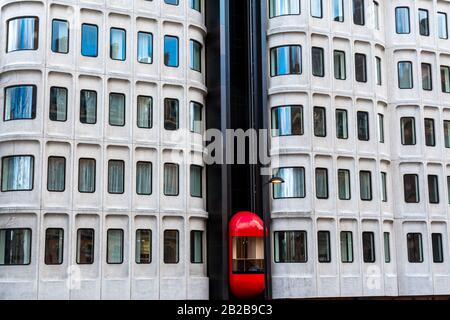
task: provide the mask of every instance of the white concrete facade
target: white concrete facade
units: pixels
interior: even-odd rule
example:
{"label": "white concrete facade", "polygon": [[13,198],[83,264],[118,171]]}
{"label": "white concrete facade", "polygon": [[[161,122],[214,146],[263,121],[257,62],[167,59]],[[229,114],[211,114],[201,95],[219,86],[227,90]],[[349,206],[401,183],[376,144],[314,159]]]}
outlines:
{"label": "white concrete facade", "polygon": [[[201,197],[193,197],[189,191],[189,165],[203,166],[203,147],[201,135],[189,131],[190,117],[189,107],[192,100],[205,106],[204,37],[206,33],[203,0],[200,11],[190,8],[188,1],[179,1],[178,5],[167,4],[162,0],[103,0],[19,1],[1,0],[0,4],[1,38],[0,66],[1,70],[0,87],[1,118],[4,119],[5,87],[24,84],[36,86],[36,114],[34,119],[5,121],[0,124],[0,157],[19,155],[30,155],[34,157],[34,178],[32,191],[0,192],[0,228],[31,228],[31,258],[29,264],[17,266],[0,265],[0,299],[207,299],[209,284],[206,271],[206,223],[207,217],[204,186]],[[7,20],[25,16],[38,17],[38,45],[36,49],[7,52]],[[64,229],[63,261],[61,265],[48,265],[44,263],[45,231],[48,227]],[[65,157],[66,162],[64,192],[47,192],[47,159],[51,156]],[[81,228],[94,229],[94,262],[88,265],[80,265],[76,263],[77,231]],[[59,122],[49,120],[49,93],[52,86],[67,87],[67,121]],[[95,192],[81,194],[78,190],[78,163],[80,158],[96,159]],[[51,51],[52,19],[66,20],[70,24],[68,54],[55,53]],[[80,123],[80,91],[86,89],[97,91],[97,120],[95,124]],[[107,264],[107,229],[123,229],[123,262],[119,264]],[[136,232],[139,228],[152,230],[151,264],[137,264],[135,260]],[[84,22],[98,26],[98,57],[86,57],[81,54],[81,26]],[[125,126],[111,126],[108,121],[108,97],[111,92],[125,94]],[[136,100],[139,95],[151,96],[153,100],[153,126],[147,130],[136,126]],[[108,194],[108,160],[124,160],[124,192],[120,194]],[[136,164],[140,161],[152,162],[152,195],[137,195],[136,190]],[[163,235],[165,230],[177,230],[179,234],[179,262],[172,264],[164,263],[163,254],[164,246]],[[118,61],[110,59],[110,28],[120,28],[126,31],[126,60]],[[179,188],[177,196],[163,196],[164,162],[179,164]],[[153,34],[153,61],[150,65],[137,62],[137,34],[141,31]],[[179,130],[170,132],[164,129],[164,101],[167,97],[179,100]],[[167,67],[164,62],[164,35],[176,36],[179,40],[179,67]],[[190,230],[203,231],[203,263],[190,263]],[[200,73],[189,68],[189,42],[192,38],[203,45]]]}
{"label": "white concrete facade", "polygon": [[[305,167],[306,197],[294,199],[275,199],[272,203],[272,237],[276,231],[307,231],[307,261],[302,263],[276,263],[272,260],[273,298],[378,296],[433,295],[450,294],[449,204],[447,178],[450,174],[449,149],[444,144],[443,120],[450,120],[449,95],[441,90],[441,66],[448,66],[450,62],[450,40],[438,37],[438,11],[450,15],[450,2],[437,0],[363,1],[365,10],[365,25],[356,25],[353,19],[353,0],[342,0],[344,19],[340,22],[333,19],[333,6],[337,1],[322,1],[322,17],[312,17],[312,5],[318,1],[300,0],[301,13],[267,17],[268,65],[270,71],[271,48],[287,45],[302,45],[302,73],[268,77],[269,119],[273,107],[289,105],[303,105],[304,135],[272,137],[272,155],[279,155],[279,162],[275,167]],[[419,203],[406,203],[403,188],[403,174],[418,174],[420,198]],[[423,259],[422,263],[411,263],[408,258],[407,233],[422,233]],[[397,67],[398,61],[411,61],[413,68],[413,88],[399,89]],[[353,232],[354,261],[350,263],[341,262],[340,234],[343,230]],[[415,145],[402,145],[400,122],[401,117],[415,117]],[[331,262],[322,264],[318,260],[318,231],[328,231],[330,235]],[[328,168],[328,198],[319,200],[316,196],[315,168]],[[351,200],[340,200],[338,196],[338,169],[348,169],[350,173]],[[314,136],[313,106],[325,107],[326,113],[326,137]],[[363,262],[362,232],[373,232],[375,236],[375,262]],[[311,47],[324,48],[324,77],[312,76]],[[396,34],[396,7],[409,7],[410,33]],[[348,139],[337,139],[335,109],[346,109],[348,114]],[[360,170],[371,171],[372,198],[369,202],[360,200]],[[358,140],[357,111],[364,111],[369,113],[369,141]],[[355,53],[365,53],[367,64],[367,82],[357,82],[355,78]],[[335,79],[333,50],[345,51],[346,80]],[[441,233],[444,259],[440,264],[433,261],[432,233]],[[424,118],[434,119],[436,146],[425,146]],[[431,63],[433,90],[427,91],[422,89],[421,63]],[[430,203],[427,179],[428,175],[438,175],[439,203]],[[429,14],[429,36],[419,34],[418,9],[427,9]],[[387,201],[382,201],[380,172],[385,172],[387,179]],[[390,262],[385,261],[384,232],[390,233]],[[382,58],[382,82],[379,86],[376,81],[376,57]],[[384,115],[384,142],[380,142],[378,128],[378,114]],[[375,28],[375,4],[379,5],[379,29]]]}

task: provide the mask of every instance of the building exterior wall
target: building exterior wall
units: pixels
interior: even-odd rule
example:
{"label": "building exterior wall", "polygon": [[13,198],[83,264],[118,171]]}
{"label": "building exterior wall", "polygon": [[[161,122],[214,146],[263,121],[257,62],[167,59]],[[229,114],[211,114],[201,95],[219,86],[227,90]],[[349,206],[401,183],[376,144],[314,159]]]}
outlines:
{"label": "building exterior wall", "polygon": [[[272,204],[272,239],[276,231],[297,230],[307,231],[307,261],[303,263],[276,263],[272,260],[273,298],[418,295],[450,294],[448,234],[449,200],[447,195],[448,151],[444,144],[443,120],[449,120],[447,94],[441,91],[440,65],[448,65],[449,40],[439,39],[437,32],[437,12],[449,13],[449,3],[445,1],[378,1],[380,30],[375,29],[374,1],[365,1],[365,26],[356,25],[353,20],[352,0],[344,0],[344,22],[333,21],[332,12],[334,1],[322,1],[322,18],[311,17],[311,1],[301,0],[301,13],[267,18],[267,66],[270,71],[271,48],[286,45],[302,45],[302,74],[268,77],[268,117],[273,107],[287,105],[303,105],[304,133],[296,136],[272,137],[272,154],[280,158],[273,168],[301,166],[305,168],[306,197],[294,199],[273,199]],[[406,203],[404,199],[403,174],[419,174],[420,203]],[[421,233],[423,240],[423,263],[412,263],[408,261],[407,233]],[[331,238],[331,263],[318,263],[317,231],[329,231]],[[413,88],[399,90],[397,63],[404,60],[413,62]],[[353,231],[354,263],[341,263],[340,231]],[[400,117],[415,117],[416,145],[402,145],[401,138]],[[337,169],[350,169],[351,200],[339,200]],[[362,232],[373,232],[375,236],[375,263],[363,263]],[[316,196],[315,168],[328,168],[328,198],[319,200]],[[314,132],[313,110],[315,106],[325,107],[327,137],[315,137]],[[323,47],[325,72],[324,77],[312,76],[311,47]],[[341,140],[336,137],[335,109],[347,109],[349,137]],[[396,7],[409,7],[410,34],[396,34]],[[372,201],[361,201],[359,174],[361,170],[370,170],[372,179]],[[346,54],[346,80],[334,78],[333,50],[343,50]],[[367,82],[356,82],[354,53],[364,53],[367,58]],[[369,112],[369,141],[358,140],[357,111]],[[432,233],[442,233],[445,258],[443,263],[433,263]],[[427,175],[438,175],[440,200],[438,204],[429,204]],[[435,119],[436,147],[425,146],[424,118]],[[433,88],[430,92],[422,89],[421,62],[427,62],[432,64]],[[419,34],[418,8],[428,9],[430,33],[427,37]],[[390,232],[391,262],[385,262],[384,232]],[[387,201],[382,201],[380,172],[387,173]],[[382,85],[376,83],[376,56],[382,60]],[[384,143],[380,142],[377,114],[384,115]],[[275,248],[272,240],[272,253]]]}
{"label": "building exterior wall", "polygon": [[[32,232],[30,264],[21,266],[0,266],[0,299],[207,299],[209,283],[206,271],[206,221],[207,217],[204,187],[202,198],[192,197],[190,191],[190,164],[203,166],[203,146],[201,136],[190,131],[190,102],[195,101],[203,105],[206,94],[204,63],[206,29],[204,19],[204,0],[200,11],[191,9],[188,1],[180,1],[179,5],[170,5],[161,0],[144,1],[95,0],[89,1],[2,1],[1,8],[0,90],[1,116],[3,120],[6,87],[21,84],[32,84],[36,86],[36,118],[28,120],[2,121],[0,128],[0,157],[25,154],[34,156],[34,179],[32,191],[0,192],[0,228],[29,228]],[[38,50],[6,52],[7,35],[6,26],[10,18],[35,15],[39,19]],[[62,265],[48,265],[44,263],[45,232],[47,228],[62,228],[64,232],[64,252]],[[47,192],[47,160],[49,156],[66,157],[66,178],[64,192]],[[76,264],[77,232],[79,228],[90,228],[95,230],[94,263],[89,265]],[[51,86],[66,87],[68,94],[67,122],[56,122],[49,119],[49,92]],[[94,158],[96,162],[95,192],[88,194],[78,192],[78,162],[80,158]],[[107,229],[122,229],[124,233],[123,263],[114,265],[106,263]],[[52,19],[68,20],[70,27],[68,54],[51,52]],[[80,92],[83,88],[97,91],[97,120],[95,124],[80,124]],[[81,56],[81,26],[83,22],[98,25],[98,57]],[[120,127],[108,125],[108,96],[111,92],[125,94],[125,125]],[[108,160],[121,160],[125,162],[124,190],[122,194],[108,194]],[[151,249],[152,259],[150,264],[137,264],[135,260],[136,232],[140,229],[152,229]],[[139,95],[151,96],[153,100],[153,127],[149,129],[138,128],[136,122],[136,100]],[[152,162],[152,194],[147,196],[136,195],[136,164],[140,161]],[[173,162],[179,165],[179,196],[163,196],[163,164]],[[179,230],[179,263],[166,265],[163,258],[164,245],[163,236],[165,230]],[[115,61],[110,58],[110,27],[125,29],[126,33],[126,61]],[[140,30],[153,34],[153,64],[142,64],[137,61],[137,34]],[[179,100],[179,130],[170,132],[164,129],[164,98],[175,98]],[[175,68],[164,66],[164,35],[173,35],[179,37],[179,66]],[[203,264],[190,263],[190,230],[203,231]],[[203,45],[201,73],[190,69],[189,39],[194,39]]]}

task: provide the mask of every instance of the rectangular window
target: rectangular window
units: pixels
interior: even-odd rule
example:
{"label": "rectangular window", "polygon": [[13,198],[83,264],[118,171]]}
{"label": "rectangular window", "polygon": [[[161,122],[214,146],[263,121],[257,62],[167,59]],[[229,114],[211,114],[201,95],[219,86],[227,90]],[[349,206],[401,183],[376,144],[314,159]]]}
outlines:
{"label": "rectangular window", "polygon": [[384,247],[385,263],[389,263],[391,262],[391,258],[390,239],[390,233],[388,232],[384,232]]}
{"label": "rectangular window", "polygon": [[164,233],[164,263],[167,264],[177,264],[179,261],[179,231],[175,230],[165,230]]}
{"label": "rectangular window", "polygon": [[324,71],[325,73],[324,66],[324,52],[323,48],[316,47],[312,47],[312,72],[313,76],[324,77]]}
{"label": "rectangular window", "polygon": [[416,143],[415,122],[415,118],[411,117],[404,117],[400,119],[401,125],[401,139],[402,145],[415,145]]}
{"label": "rectangular window", "polygon": [[178,67],[179,65],[179,40],[177,37],[173,36],[165,36],[164,39],[164,64],[169,67]]}
{"label": "rectangular window", "polygon": [[67,110],[68,96],[68,92],[67,88],[57,87],[50,87],[50,110],[49,117],[51,121],[56,121],[65,122],[67,119]]}
{"label": "rectangular window", "polygon": [[0,265],[29,265],[31,261],[31,229],[0,229]]}
{"label": "rectangular window", "polygon": [[124,94],[116,93],[110,93],[109,98],[109,124],[112,126],[124,126],[125,124],[125,96]]}
{"label": "rectangular window", "polygon": [[435,136],[435,132],[434,119],[427,118],[424,120],[425,132],[425,138],[426,146],[434,147],[436,145]]}
{"label": "rectangular window", "polygon": [[136,171],[136,193],[139,195],[151,195],[152,193],[152,163],[150,162],[137,162]]}
{"label": "rectangular window", "polygon": [[380,57],[375,57],[376,65],[376,84],[378,85],[382,85],[382,62]]}
{"label": "rectangular window", "polygon": [[343,51],[335,50],[334,53],[334,73],[335,79],[341,80],[345,80],[346,78],[346,65],[345,52]]}
{"label": "rectangular window", "polygon": [[413,87],[413,78],[412,63],[409,61],[400,61],[398,64],[398,85],[400,89],[412,89]]}
{"label": "rectangular window", "polygon": [[125,165],[124,161],[118,160],[109,160],[108,163],[108,193],[113,194],[123,194],[124,192],[124,171]]}
{"label": "rectangular window", "polygon": [[169,196],[178,196],[179,192],[179,167],[177,164],[169,163],[165,163],[164,166],[164,195]]}
{"label": "rectangular window", "polygon": [[444,120],[444,134],[445,146],[446,148],[450,148],[450,120]]}
{"label": "rectangular window", "polygon": [[314,135],[317,137],[326,137],[326,109],[323,107],[314,107]]}
{"label": "rectangular window", "polygon": [[69,52],[69,23],[64,20],[54,19],[52,22],[52,37],[51,48],[52,52],[65,54]]}
{"label": "rectangular window", "polygon": [[366,59],[366,55],[364,54],[356,53],[355,56],[355,73],[356,81],[359,82],[367,82],[367,72]]}
{"label": "rectangular window", "polygon": [[96,159],[86,159],[80,158],[79,161],[78,185],[79,193],[95,193],[96,168]]}
{"label": "rectangular window", "polygon": [[153,36],[151,33],[145,32],[138,32],[138,37],[137,58],[138,63],[151,64],[153,63]]}
{"label": "rectangular window", "polygon": [[274,233],[274,257],[276,263],[307,263],[307,235],[306,231],[278,231]]}
{"label": "rectangular window", "polygon": [[34,156],[9,156],[2,158],[2,173],[1,190],[2,192],[13,191],[29,191],[33,189],[34,171]]}
{"label": "rectangular window", "polygon": [[279,107],[272,108],[272,136],[280,136],[299,135],[303,135],[303,106],[281,106]]}
{"label": "rectangular window", "polygon": [[271,49],[271,75],[272,77],[276,76],[294,74],[302,74],[301,57],[301,46],[297,45],[292,45],[290,46],[284,46]]}
{"label": "rectangular window", "polygon": [[123,257],[124,235],[124,231],[121,229],[107,229],[107,264],[123,264]]}
{"label": "rectangular window", "polygon": [[97,92],[90,90],[81,90],[80,95],[80,122],[86,124],[95,124],[97,120]]}
{"label": "rectangular window", "polygon": [[311,9],[311,16],[317,18],[322,18],[323,14],[322,9],[322,0],[312,0],[310,1]]}
{"label": "rectangular window", "polygon": [[411,263],[421,263],[424,261],[423,258],[422,236],[422,234],[420,233],[408,233],[407,236],[408,261]]}
{"label": "rectangular window", "polygon": [[330,236],[330,232],[328,231],[318,231],[318,257],[319,263],[330,263],[331,261],[331,253]]}
{"label": "rectangular window", "polygon": [[315,178],[316,186],[316,197],[319,199],[327,199],[328,197],[328,172],[326,168],[316,168],[316,180]]}
{"label": "rectangular window", "polygon": [[191,251],[191,263],[198,264],[204,263],[203,262],[203,231],[198,231],[194,230],[192,231],[191,232],[191,247],[190,245]]}
{"label": "rectangular window", "polygon": [[419,191],[419,186],[418,175],[414,174],[405,174],[403,178],[404,182],[404,192],[405,202],[408,203],[418,203],[420,202]]}
{"label": "rectangular window", "polygon": [[333,21],[338,22],[344,22],[344,7],[343,0],[333,0],[332,3],[332,17]]}
{"label": "rectangular window", "polygon": [[202,66],[202,46],[199,42],[194,40],[190,40],[190,69],[196,71],[201,72]]}
{"label": "rectangular window", "polygon": [[138,128],[146,129],[150,129],[153,127],[152,116],[153,102],[153,98],[149,96],[138,96],[137,99],[137,124]]}
{"label": "rectangular window", "polygon": [[366,201],[371,201],[372,199],[372,189],[371,172],[369,171],[360,171],[360,196],[361,200]]}
{"label": "rectangular window", "polygon": [[382,114],[378,114],[378,133],[379,141],[380,143],[384,143],[385,141],[384,119],[384,115]]}
{"label": "rectangular window", "polygon": [[45,265],[61,265],[63,262],[63,258],[64,236],[64,230],[55,228],[46,228],[45,243]]}
{"label": "rectangular window", "polygon": [[369,116],[368,112],[364,112],[358,111],[357,114],[358,135],[358,139],[361,141],[369,141]]}
{"label": "rectangular window", "polygon": [[448,200],[449,205],[450,203],[450,176],[447,176],[447,186]]}
{"label": "rectangular window", "polygon": [[37,90],[35,85],[19,85],[15,86],[5,87],[4,117],[4,121],[19,120],[31,119],[35,119],[36,115],[36,92]]}
{"label": "rectangular window", "polygon": [[439,191],[438,176],[436,175],[428,175],[428,184],[429,202],[432,204],[438,204],[439,202]]}
{"label": "rectangular window", "polygon": [[81,53],[83,56],[92,57],[97,57],[98,55],[98,27],[97,25],[87,24],[82,24],[82,30],[81,49]]}
{"label": "rectangular window", "polygon": [[196,102],[191,102],[190,105],[190,131],[194,133],[202,134],[203,133],[202,114],[202,106],[200,103]]}
{"label": "rectangular window", "polygon": [[164,1],[166,4],[178,6],[179,4],[179,0],[164,0]]}
{"label": "rectangular window", "polygon": [[195,165],[191,165],[190,168],[190,193],[192,197],[197,197],[201,198],[202,196],[202,174],[203,168],[200,166]]}
{"label": "rectangular window", "polygon": [[123,61],[126,60],[126,31],[123,29],[115,28],[111,28],[110,31],[110,58],[113,60]]}
{"label": "rectangular window", "polygon": [[190,8],[199,12],[201,12],[201,0],[190,0]]}
{"label": "rectangular window", "polygon": [[446,93],[450,93],[450,67],[446,66],[442,66],[440,67],[441,73],[441,86],[442,92]]}
{"label": "rectangular window", "polygon": [[432,90],[432,68],[431,64],[426,63],[422,63],[421,65],[422,77],[422,86],[423,90],[430,91]]}
{"label": "rectangular window", "polygon": [[269,0],[269,17],[272,18],[279,16],[288,15],[299,15],[300,13],[300,0]]}
{"label": "rectangular window", "polygon": [[135,256],[135,260],[137,264],[150,264],[152,261],[152,253],[151,249],[152,243],[152,231],[148,229],[147,230],[141,229],[136,231],[136,241]]}
{"label": "rectangular window", "polygon": [[353,252],[353,239],[352,232],[350,231],[341,231],[340,236],[341,257],[341,261],[344,263],[353,263],[354,259]]}
{"label": "rectangular window", "polygon": [[78,229],[77,234],[77,264],[94,264],[94,229]]}
{"label": "rectangular window", "polygon": [[338,139],[348,139],[348,126],[347,111],[342,109],[337,109],[336,112],[336,134]]}
{"label": "rectangular window", "polygon": [[436,263],[443,263],[444,261],[444,254],[443,247],[442,234],[440,233],[433,233],[432,236],[432,242],[433,258],[433,262]]}
{"label": "rectangular window", "polygon": [[339,169],[338,172],[338,187],[339,199],[342,200],[349,200],[351,199],[350,178],[350,171],[345,169]]}
{"label": "rectangular window", "polygon": [[409,34],[410,32],[410,17],[409,8],[407,7],[398,7],[395,9],[396,19],[396,33],[399,34]]}
{"label": "rectangular window", "polygon": [[7,36],[7,52],[10,52],[24,50],[38,50],[38,36],[39,22],[37,17],[20,17],[8,20],[7,25],[8,25]]}
{"label": "rectangular window", "polygon": [[418,10],[419,18],[419,32],[421,36],[429,36],[430,34],[429,21],[429,17],[428,10],[424,9],[420,9]]}
{"label": "rectangular window", "polygon": [[285,182],[281,184],[273,184],[273,195],[274,199],[291,198],[303,198],[306,196],[305,185],[305,169],[302,167],[295,167],[291,168],[279,168],[274,171],[274,176],[277,177],[282,178]]}
{"label": "rectangular window", "polygon": [[365,23],[365,17],[364,0],[353,0],[353,20],[354,24],[363,26]]}
{"label": "rectangular window", "polygon": [[363,259],[365,263],[373,263],[376,261],[375,252],[375,237],[373,232],[363,232]]}
{"label": "rectangular window", "polygon": [[65,191],[65,186],[66,164],[66,159],[63,157],[49,157],[48,160],[47,184],[47,190],[51,192],[61,192]]}
{"label": "rectangular window", "polygon": [[447,14],[443,12],[438,12],[438,35],[440,39],[448,39],[448,31],[447,18]]}
{"label": "rectangular window", "polygon": [[373,5],[374,23],[374,29],[376,30],[380,30],[380,21],[379,6],[378,2],[374,1],[373,0]]}
{"label": "rectangular window", "polygon": [[166,98],[164,101],[164,128],[165,130],[174,131],[179,129],[179,100]]}
{"label": "rectangular window", "polygon": [[382,202],[386,202],[388,201],[387,186],[387,173],[385,172],[381,172],[381,198]]}

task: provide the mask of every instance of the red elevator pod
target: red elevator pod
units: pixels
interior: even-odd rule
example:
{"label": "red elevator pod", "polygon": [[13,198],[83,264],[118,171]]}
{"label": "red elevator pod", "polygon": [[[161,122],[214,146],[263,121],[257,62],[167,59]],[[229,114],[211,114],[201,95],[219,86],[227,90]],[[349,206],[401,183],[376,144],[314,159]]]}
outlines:
{"label": "red elevator pod", "polygon": [[264,224],[261,218],[256,214],[249,212],[239,212],[233,216],[229,223],[229,277],[231,292],[238,298],[252,298],[261,294],[264,290],[265,286],[264,263]]}

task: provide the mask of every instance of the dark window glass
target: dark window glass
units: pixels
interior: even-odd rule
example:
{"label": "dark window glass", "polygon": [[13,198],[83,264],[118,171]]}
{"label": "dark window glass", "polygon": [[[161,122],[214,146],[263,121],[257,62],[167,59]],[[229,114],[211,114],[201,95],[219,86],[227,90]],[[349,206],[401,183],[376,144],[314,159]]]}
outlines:
{"label": "dark window glass", "polygon": [[377,85],[382,85],[382,62],[380,57],[375,57],[376,61],[376,81]]}
{"label": "dark window glass", "polygon": [[64,53],[64,54],[69,52],[69,25],[67,21],[63,20],[54,19],[52,22],[52,39],[51,48],[52,52],[59,53]]}
{"label": "dark window glass", "polygon": [[358,139],[362,141],[369,141],[369,116],[368,112],[364,112],[358,111],[357,113],[358,133]]}
{"label": "dark window glass", "polygon": [[446,120],[444,120],[444,136],[445,146],[446,148],[450,148],[450,121]]}
{"label": "dark window glass", "polygon": [[151,249],[152,245],[152,231],[150,230],[137,230],[136,233],[136,244],[135,259],[137,264],[150,264],[152,260],[152,253]]}
{"label": "dark window glass", "polygon": [[334,75],[336,79],[341,80],[345,80],[346,78],[346,65],[345,52],[343,51],[335,50],[334,53]]}
{"label": "dark window glass", "polygon": [[350,171],[345,169],[339,169],[338,172],[338,187],[339,199],[342,200],[350,200],[351,198],[350,176]]}
{"label": "dark window glass", "polygon": [[138,195],[151,195],[152,193],[152,163],[150,162],[137,162],[136,169],[136,191]]}
{"label": "dark window glass", "polygon": [[415,123],[415,118],[411,117],[404,117],[402,118],[401,119],[401,141],[403,145],[414,145],[416,144]]}
{"label": "dark window glass", "polygon": [[424,36],[428,36],[430,35],[429,24],[429,17],[428,10],[424,9],[420,9],[418,10],[419,16],[419,29],[420,35]]}
{"label": "dark window glass", "polygon": [[398,63],[398,85],[400,89],[412,89],[413,87],[413,76],[412,63],[409,61],[402,61]]}
{"label": "dark window glass", "polygon": [[280,106],[272,109],[272,135],[275,136],[301,135],[303,135],[303,106]]}
{"label": "dark window glass", "polygon": [[190,105],[190,131],[194,133],[202,134],[203,130],[202,115],[202,105],[199,103],[195,102],[191,102]]}
{"label": "dark window glass", "polygon": [[317,137],[326,137],[326,109],[323,107],[314,107],[314,115],[313,113],[314,119],[314,135]]}
{"label": "dark window glass", "polygon": [[118,160],[109,160],[108,165],[108,193],[113,194],[123,194],[124,192],[124,171],[125,165],[124,161]]}
{"label": "dark window glass", "polygon": [[438,204],[439,202],[439,191],[438,176],[436,175],[428,175],[428,186],[429,198],[429,202],[432,204]]}
{"label": "dark window glass", "polygon": [[179,0],[164,0],[165,3],[170,5],[174,5],[178,6],[179,4]]}
{"label": "dark window glass", "polygon": [[315,76],[323,77],[325,72],[324,61],[324,52],[323,48],[313,47],[312,48],[312,74]]}
{"label": "dark window glass", "polygon": [[97,57],[98,55],[98,28],[96,25],[88,24],[82,24],[82,30],[81,49],[81,53],[83,56],[92,57]]}
{"label": "dark window glass", "polygon": [[338,139],[348,139],[348,124],[347,111],[342,109],[337,109],[336,112],[336,134]]}
{"label": "dark window glass", "polygon": [[191,263],[199,264],[203,263],[203,231],[191,231]]}
{"label": "dark window glass", "polygon": [[95,159],[79,159],[78,189],[80,193],[91,193],[95,192],[96,167],[96,163]]}
{"label": "dark window glass", "polygon": [[190,168],[190,193],[192,197],[202,197],[202,172],[203,168],[200,166],[195,165],[191,165]]}
{"label": "dark window glass", "polygon": [[423,256],[422,238],[422,234],[420,233],[408,233],[407,236],[408,261],[411,263],[421,263],[424,261]]}
{"label": "dark window glass", "polygon": [[290,46],[286,46],[274,48],[271,49],[271,77],[276,76],[294,74],[302,74],[301,57],[301,46],[292,45]]}
{"label": "dark window glass", "polygon": [[94,264],[94,229],[78,229],[77,234],[77,264]]}
{"label": "dark window glass", "polygon": [[398,7],[395,9],[396,19],[396,33],[399,34],[409,34],[410,32],[410,17],[409,8],[407,7]]}
{"label": "dark window glass", "polygon": [[331,261],[331,253],[330,236],[330,232],[328,231],[318,231],[318,259],[320,263],[330,263]]}
{"label": "dark window glass", "polygon": [[364,25],[365,23],[365,15],[364,4],[364,0],[353,0],[353,20],[354,24],[359,25]]}
{"label": "dark window glass", "polygon": [[4,113],[4,121],[18,120],[33,119],[36,117],[36,92],[37,90],[35,85],[18,85],[5,88]]}
{"label": "dark window glass", "polygon": [[59,265],[63,263],[63,257],[64,235],[64,230],[55,228],[46,228],[45,245],[45,265]]}
{"label": "dark window glass", "polygon": [[371,172],[369,171],[360,171],[360,196],[361,200],[366,201],[371,201],[372,199],[372,189]]}
{"label": "dark window glass", "polygon": [[434,123],[434,119],[427,118],[424,120],[425,132],[425,138],[426,146],[432,146],[432,147],[436,145],[435,136],[435,130]]}
{"label": "dark window glass", "polygon": [[323,168],[316,168],[316,176],[315,174],[316,180],[316,197],[319,199],[327,199],[328,197],[328,173],[327,169]]}
{"label": "dark window glass", "polygon": [[140,128],[149,129],[153,127],[152,116],[153,102],[153,98],[149,96],[138,96],[137,101],[137,124],[138,128]]}
{"label": "dark window glass", "polygon": [[384,143],[385,141],[384,119],[384,115],[382,114],[378,114],[378,129],[379,141],[380,143]]}
{"label": "dark window glass", "polygon": [[179,41],[177,37],[173,36],[165,36],[164,39],[164,62],[166,66],[171,67],[178,67],[179,65]]}
{"label": "dark window glass", "polygon": [[382,202],[386,202],[388,201],[387,188],[387,175],[385,172],[381,172],[381,198]]}
{"label": "dark window glass", "polygon": [[441,73],[441,88],[442,92],[446,93],[450,93],[450,67],[446,66],[442,66],[440,67]]}
{"label": "dark window glass", "polygon": [[107,264],[123,264],[123,257],[124,231],[120,229],[108,229],[107,234]]}
{"label": "dark window glass", "polygon": [[169,163],[165,163],[164,166],[164,195],[169,196],[178,196],[179,192],[179,167],[177,164]]}
{"label": "dark window glass", "polygon": [[365,263],[374,263],[376,259],[375,256],[375,240],[374,233],[372,232],[363,232],[363,259]]}
{"label": "dark window glass", "polygon": [[67,113],[68,93],[67,88],[55,87],[50,87],[50,110],[49,117],[51,121],[59,121],[63,122],[67,120]]}
{"label": "dark window glass", "polygon": [[[31,261],[31,229],[0,229],[0,265],[29,265]],[[6,270],[2,271],[6,273]]]}
{"label": "dark window glass", "polygon": [[366,59],[366,55],[364,54],[356,53],[355,56],[355,73],[356,81],[359,82],[367,82],[367,72]]}
{"label": "dark window glass", "polygon": [[66,162],[66,159],[62,157],[49,157],[48,160],[47,184],[47,190],[51,192],[63,192],[65,189]]}
{"label": "dark window glass", "polygon": [[171,131],[178,130],[179,128],[179,101],[176,99],[170,99],[166,98],[164,101],[164,126],[165,130],[169,130]]}
{"label": "dark window glass", "polygon": [[342,231],[340,234],[341,257],[341,259],[342,263],[353,263],[354,259],[353,250],[353,236],[351,231]]}
{"label": "dark window glass", "polygon": [[404,181],[404,190],[405,202],[408,203],[420,203],[419,186],[418,175],[414,174],[405,174],[403,179]]}
{"label": "dark window glass", "polygon": [[433,258],[433,262],[436,263],[443,263],[444,261],[444,254],[443,247],[442,234],[440,233],[433,233],[432,236],[432,242]]}
{"label": "dark window glass", "polygon": [[391,261],[391,255],[390,250],[391,252],[390,245],[390,233],[388,232],[384,232],[384,247],[385,263],[390,263]]}
{"label": "dark window glass", "polygon": [[306,231],[286,231],[282,232],[274,232],[274,255],[276,263],[303,263],[307,262],[307,235]]}
{"label": "dark window glass", "polygon": [[95,124],[97,120],[97,92],[90,90],[81,90],[80,95],[80,122],[86,124]]}
{"label": "dark window glass", "polygon": [[201,0],[190,0],[190,8],[197,11],[201,12]]}
{"label": "dark window glass", "polygon": [[201,72],[202,66],[202,46],[199,42],[194,40],[190,40],[190,69],[194,70],[195,71]]}
{"label": "dark window glass", "polygon": [[164,263],[167,264],[177,264],[179,261],[179,231],[175,230],[165,230],[164,233]]}
{"label": "dark window glass", "polygon": [[125,124],[125,96],[124,94],[116,93],[110,93],[109,98],[109,124],[112,126],[124,126]]}
{"label": "dark window glass", "polygon": [[34,156],[9,156],[2,158],[2,171],[1,190],[2,192],[11,191],[29,191],[33,189],[34,171]]}
{"label": "dark window glass", "polygon": [[432,68],[431,64],[426,63],[422,63],[421,65],[422,77],[422,86],[423,90],[430,91],[432,90]]}

